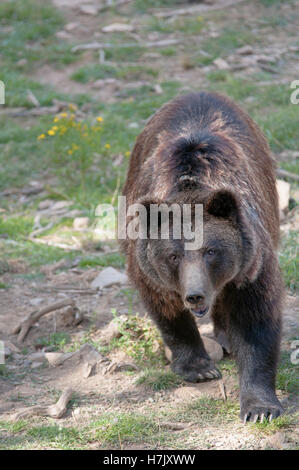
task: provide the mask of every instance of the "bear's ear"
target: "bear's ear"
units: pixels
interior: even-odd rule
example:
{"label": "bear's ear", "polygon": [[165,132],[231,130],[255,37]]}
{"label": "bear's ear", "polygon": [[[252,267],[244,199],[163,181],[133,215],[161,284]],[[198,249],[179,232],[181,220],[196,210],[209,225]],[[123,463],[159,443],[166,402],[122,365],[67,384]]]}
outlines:
{"label": "bear's ear", "polygon": [[206,209],[209,214],[214,216],[228,219],[233,217],[237,215],[239,210],[239,204],[235,195],[231,190],[222,189],[214,192],[208,197],[206,205]]}

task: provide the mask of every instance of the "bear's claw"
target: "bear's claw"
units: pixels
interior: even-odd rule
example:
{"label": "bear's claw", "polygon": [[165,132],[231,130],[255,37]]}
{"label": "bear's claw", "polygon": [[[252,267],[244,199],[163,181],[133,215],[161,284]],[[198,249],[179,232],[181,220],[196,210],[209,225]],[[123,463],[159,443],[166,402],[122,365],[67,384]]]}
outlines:
{"label": "bear's claw", "polygon": [[248,421],[255,423],[259,421],[261,423],[265,420],[269,420],[269,422],[281,415],[283,413],[283,409],[281,407],[277,406],[270,405],[269,407],[265,406],[261,407],[257,406],[258,407],[253,407],[245,413],[242,413],[241,417],[243,421],[244,426]]}

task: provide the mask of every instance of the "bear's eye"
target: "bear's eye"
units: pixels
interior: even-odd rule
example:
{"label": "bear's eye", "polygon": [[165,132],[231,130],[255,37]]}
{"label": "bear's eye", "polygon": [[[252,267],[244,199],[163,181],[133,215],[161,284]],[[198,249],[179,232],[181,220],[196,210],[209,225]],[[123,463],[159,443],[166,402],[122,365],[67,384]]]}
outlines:
{"label": "bear's eye", "polygon": [[215,254],[215,250],[211,249],[210,248],[207,252],[207,253],[209,256],[213,256]]}
{"label": "bear's eye", "polygon": [[175,254],[171,254],[169,258],[170,260],[173,264],[177,264],[178,260],[178,258]]}

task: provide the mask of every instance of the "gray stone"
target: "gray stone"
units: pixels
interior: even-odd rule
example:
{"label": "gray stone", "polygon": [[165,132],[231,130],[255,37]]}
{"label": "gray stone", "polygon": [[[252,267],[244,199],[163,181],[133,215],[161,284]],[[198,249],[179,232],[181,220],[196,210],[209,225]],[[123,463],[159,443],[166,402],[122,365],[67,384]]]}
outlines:
{"label": "gray stone", "polygon": [[109,287],[113,285],[123,285],[127,283],[128,281],[127,275],[122,273],[118,271],[112,267],[106,267],[108,268],[103,269],[93,281],[91,284],[91,288],[96,289],[101,289],[105,287]]}

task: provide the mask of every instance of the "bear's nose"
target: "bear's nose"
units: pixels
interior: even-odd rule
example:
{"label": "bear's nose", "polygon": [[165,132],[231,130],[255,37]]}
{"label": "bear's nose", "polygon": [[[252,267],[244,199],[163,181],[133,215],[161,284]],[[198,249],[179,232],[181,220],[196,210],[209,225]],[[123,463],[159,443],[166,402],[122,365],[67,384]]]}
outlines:
{"label": "bear's nose", "polygon": [[202,294],[196,293],[195,294],[191,294],[186,296],[186,301],[191,304],[198,304],[198,303],[203,301],[204,300],[204,296]]}

